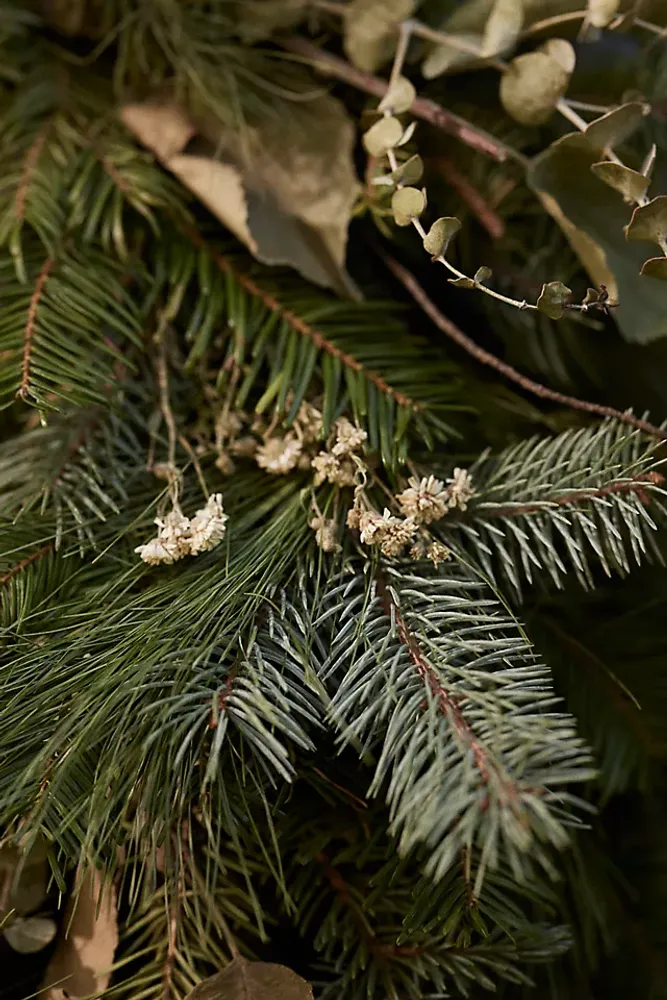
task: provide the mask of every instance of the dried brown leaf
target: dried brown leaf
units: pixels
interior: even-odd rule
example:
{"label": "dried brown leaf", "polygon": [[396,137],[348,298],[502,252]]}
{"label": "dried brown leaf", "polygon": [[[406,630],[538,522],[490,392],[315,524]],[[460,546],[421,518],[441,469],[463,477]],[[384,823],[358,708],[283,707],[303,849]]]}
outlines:
{"label": "dried brown leaf", "polygon": [[460,277],[447,279],[449,283],[458,288],[467,289],[471,289],[475,287],[475,282],[472,278],[465,276]]}
{"label": "dried brown leaf", "polygon": [[537,302],[537,309],[551,318],[555,320],[562,318],[565,310],[565,305],[569,301],[571,294],[571,289],[559,281],[553,281],[543,285],[540,295]]}
{"label": "dried brown leaf", "polygon": [[199,984],[188,996],[185,1000],[313,1000],[313,992],[308,983],[287,967],[273,963],[249,962],[239,956],[221,972]]}
{"label": "dried brown leaf", "polygon": [[116,894],[113,886],[103,883],[100,872],[90,870],[83,879],[77,893],[72,898],[63,919],[63,935],[49,964],[43,980],[42,991],[39,995],[42,1000],[79,1000],[102,991],[108,986],[118,940]]}

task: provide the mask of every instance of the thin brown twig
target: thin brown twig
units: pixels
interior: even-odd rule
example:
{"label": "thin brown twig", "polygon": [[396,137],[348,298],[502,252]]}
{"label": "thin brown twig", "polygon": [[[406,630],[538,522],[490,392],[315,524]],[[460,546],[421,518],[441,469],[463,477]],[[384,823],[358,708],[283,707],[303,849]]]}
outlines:
{"label": "thin brown twig", "polygon": [[246,291],[263,302],[266,307],[277,314],[298,333],[308,338],[319,349],[338,359],[342,365],[361,374],[381,392],[393,398],[397,404],[404,406],[416,412],[422,410],[421,405],[405,394],[391,386],[382,376],[366,367],[353,356],[343,351],[294,312],[284,306],[269,292],[248,276],[237,271],[223,256],[212,249],[196,231],[188,228],[187,233],[190,239],[199,247],[207,250],[215,264],[223,273],[231,275]]}
{"label": "thin brown twig", "polygon": [[21,383],[16,395],[24,400],[28,397],[30,389],[30,369],[33,340],[36,326],[38,309],[47,280],[55,263],[54,257],[48,257],[44,262],[37,279],[30,301],[24,332],[24,344]]}
{"label": "thin brown twig", "polygon": [[522,374],[508,364],[478,345],[447,318],[429,297],[411,272],[385,251],[381,251],[382,256],[390,270],[439,329],[478,361],[494,369],[526,391],[541,398],[581,411],[599,416],[611,418],[640,430],[649,435],[663,441],[667,440],[667,435],[664,430],[649,422],[635,416],[630,412],[622,412],[613,407],[582,400],[551,389]]}
{"label": "thin brown twig", "polygon": [[[417,97],[409,110],[416,117],[453,136],[465,144],[501,162],[512,159],[525,164],[524,156],[495,137],[429,99]],[[388,81],[359,70],[343,59],[323,50],[305,39],[295,36],[281,39],[280,44],[286,50],[302,57],[312,64],[315,71],[344,82],[361,91],[381,99],[388,90]]]}
{"label": "thin brown twig", "polygon": [[53,542],[48,542],[29,556],[26,557],[8,570],[0,576],[0,586],[3,586],[24,569],[42,557],[53,548]]}
{"label": "thin brown twig", "polygon": [[501,239],[505,233],[505,222],[491,206],[483,195],[456,166],[449,158],[443,156],[433,157],[433,163],[436,169],[466,203],[471,211],[493,239]]}

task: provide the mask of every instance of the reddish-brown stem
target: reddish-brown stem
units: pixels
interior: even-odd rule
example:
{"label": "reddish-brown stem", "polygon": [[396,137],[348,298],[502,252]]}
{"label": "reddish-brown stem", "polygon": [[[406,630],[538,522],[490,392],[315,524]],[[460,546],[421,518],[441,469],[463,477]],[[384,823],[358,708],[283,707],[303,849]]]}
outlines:
{"label": "reddish-brown stem", "polygon": [[5,585],[15,576],[30,565],[41,558],[52,549],[54,543],[48,542],[29,556],[26,557],[1,575],[0,576],[0,586]]}
{"label": "reddish-brown stem", "polygon": [[445,180],[459,195],[468,206],[473,214],[493,239],[501,239],[505,232],[505,224],[503,220],[491,206],[483,195],[457,167],[448,157],[439,156],[432,159],[435,168]]}
{"label": "reddish-brown stem", "polygon": [[[635,494],[646,507],[650,502],[650,493],[645,489],[646,484],[659,485],[664,481],[664,476],[654,471],[650,471],[625,481],[619,481],[599,488],[579,491],[550,499],[546,502],[560,507],[579,504],[595,498],[603,498],[611,495],[626,494]],[[486,517],[509,517],[542,512],[545,508],[543,503],[528,503],[509,506],[494,507],[486,511],[482,510]]]}
{"label": "reddish-brown stem", "polygon": [[526,391],[541,398],[578,410],[599,416],[611,418],[640,430],[649,435],[663,441],[667,440],[667,436],[663,430],[649,422],[635,416],[629,412],[622,412],[612,407],[583,400],[553,390],[522,374],[508,364],[478,345],[443,314],[428,296],[411,272],[386,252],[381,253],[389,269],[438,328],[478,361],[494,369]]}
{"label": "reddish-brown stem", "polygon": [[38,276],[30,301],[24,332],[24,343],[21,386],[17,391],[17,396],[25,400],[29,396],[30,384],[30,366],[33,340],[36,326],[38,308],[47,281],[55,262],[54,258],[48,257],[45,261]]}
{"label": "reddish-brown stem", "polygon": [[227,702],[232,692],[233,684],[238,672],[238,665],[234,665],[230,670],[224,682],[223,687],[217,692],[217,714],[212,710],[208,725],[210,729],[216,729],[218,725],[218,719],[221,714],[226,711]]}
{"label": "reddish-brown stem", "polygon": [[265,306],[280,316],[292,329],[309,339],[319,349],[338,359],[343,366],[361,374],[381,392],[393,398],[398,404],[419,412],[421,406],[409,397],[390,385],[379,374],[368,369],[353,356],[344,352],[294,312],[286,308],[269,292],[256,283],[252,278],[237,271],[224,256],[213,250],[196,231],[189,229],[188,237],[199,247],[205,249],[221,272],[232,275],[234,280],[250,294],[262,301]]}
{"label": "reddish-brown stem", "polygon": [[[501,162],[511,158],[523,161],[524,157],[488,133],[429,99],[416,97],[409,110],[414,116],[446,132],[477,151],[484,153]],[[388,89],[388,82],[371,74],[359,70],[343,59],[321,49],[304,38],[293,36],[281,40],[282,47],[310,62],[316,71],[332,78],[340,80],[361,91],[381,99]]]}
{"label": "reddish-brown stem", "polygon": [[15,214],[19,223],[24,219],[27,194],[31,179],[42,152],[52,122],[47,122],[42,126],[33,142],[30,146],[24,160],[15,198]]}

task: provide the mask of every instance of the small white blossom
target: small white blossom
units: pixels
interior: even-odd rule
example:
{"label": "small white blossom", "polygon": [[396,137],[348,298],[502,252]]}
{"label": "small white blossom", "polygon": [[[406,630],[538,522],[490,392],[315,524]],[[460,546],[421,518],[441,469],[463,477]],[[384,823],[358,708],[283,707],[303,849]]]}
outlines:
{"label": "small white blossom", "polygon": [[360,538],[363,544],[370,545],[378,545],[385,556],[398,556],[403,548],[413,540],[417,530],[417,525],[412,518],[403,519],[393,516],[386,507],[382,515],[372,511],[365,511],[360,514],[359,520]]}
{"label": "small white blossom", "polygon": [[434,541],[427,547],[426,554],[426,558],[428,559],[437,567],[439,563],[451,559],[452,553],[448,547],[439,541]]}
{"label": "small white blossom", "polygon": [[302,444],[291,432],[284,436],[269,437],[258,449],[255,456],[257,464],[268,472],[277,475],[283,475],[295,468],[299,461],[302,451]]}
{"label": "small white blossom", "polygon": [[144,544],[136,547],[134,551],[139,554],[142,560],[150,565],[167,564],[171,564],[182,556],[177,546],[167,540],[161,539],[157,536]]}
{"label": "small white blossom", "polygon": [[408,487],[396,497],[404,514],[413,517],[418,523],[427,524],[443,517],[447,512],[449,501],[449,494],[443,482],[432,476],[419,478],[411,477],[408,481]]}
{"label": "small white blossom", "polygon": [[411,518],[407,518],[396,524],[391,526],[387,532],[385,537],[380,544],[380,550],[385,556],[392,557],[400,555],[406,545],[411,543],[417,531],[417,525]]}
{"label": "small white blossom", "polygon": [[472,478],[466,470],[457,467],[453,471],[453,476],[447,480],[448,486],[448,503],[451,508],[457,507],[465,512],[468,502],[475,492],[472,482]]}
{"label": "small white blossom", "polygon": [[322,413],[313,405],[304,401],[299,408],[295,421],[295,429],[297,434],[305,444],[312,444],[318,440],[322,427]]}
{"label": "small white blossom", "polygon": [[163,518],[157,517],[154,522],[160,529],[157,536],[146,543],[135,548],[135,552],[141,556],[142,560],[151,565],[163,564],[171,564],[189,553],[190,549],[189,537],[190,525],[190,520],[182,514],[180,510],[175,508]]}
{"label": "small white blossom", "polygon": [[317,544],[324,552],[333,552],[339,548],[336,538],[337,522],[333,519],[328,519],[319,515],[309,521],[309,526],[315,531]]}
{"label": "small white blossom", "polygon": [[190,555],[196,555],[204,551],[208,551],[217,546],[224,536],[228,517],[223,513],[222,494],[218,493],[210,495],[205,507],[196,512],[190,523]]}
{"label": "small white blossom", "polygon": [[322,451],[313,458],[311,465],[315,471],[314,484],[319,485],[325,481],[341,486],[351,486],[355,484],[355,468],[353,463],[347,459],[342,460],[327,451]]}
{"label": "small white blossom", "polygon": [[367,438],[366,432],[352,424],[347,418],[342,417],[335,423],[336,433],[336,442],[332,449],[333,455],[340,456],[350,455],[360,448],[362,444]]}

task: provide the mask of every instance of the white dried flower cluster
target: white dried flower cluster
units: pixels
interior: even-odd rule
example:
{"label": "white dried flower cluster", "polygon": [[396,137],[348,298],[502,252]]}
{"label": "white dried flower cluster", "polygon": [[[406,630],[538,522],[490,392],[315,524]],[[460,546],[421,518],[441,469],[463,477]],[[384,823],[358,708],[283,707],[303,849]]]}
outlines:
{"label": "white dried flower cluster", "polygon": [[340,548],[337,542],[336,536],[337,522],[333,519],[328,519],[321,515],[317,515],[310,520],[309,525],[315,532],[316,544],[325,552],[334,552]]}
{"label": "white dried flower cluster", "polygon": [[404,515],[413,517],[419,524],[428,524],[443,517],[447,512],[449,505],[449,493],[443,482],[431,475],[420,479],[412,476],[408,481],[408,487],[396,497]]}
{"label": "white dried flower cluster", "polygon": [[218,493],[210,496],[204,508],[198,509],[192,519],[182,514],[177,505],[163,518],[156,518],[154,523],[158,526],[158,535],[146,543],[135,548],[142,560],[150,565],[170,564],[188,555],[195,555],[215,548],[224,536],[228,519],[223,510],[222,494]]}
{"label": "white dried flower cluster", "polygon": [[413,541],[418,527],[415,521],[410,518],[403,519],[393,516],[386,507],[382,516],[373,511],[362,511],[359,516],[359,522],[360,538],[363,544],[371,546],[379,546],[381,552],[386,556],[390,557],[400,555],[405,546]]}
{"label": "white dried flower cluster", "polygon": [[444,544],[436,540],[429,542],[423,539],[419,539],[412,547],[410,551],[410,557],[415,560],[429,559],[436,567],[442,562],[451,559],[452,555],[452,551]]}
{"label": "white dried flower cluster", "polygon": [[448,501],[450,508],[458,507],[462,511],[467,510],[467,504],[474,494],[474,489],[471,476],[466,470],[457,467],[453,471],[453,476],[447,479],[449,499]]}
{"label": "white dried flower cluster", "polygon": [[274,475],[283,475],[294,469],[299,463],[303,448],[302,443],[292,431],[283,436],[278,435],[269,437],[257,449],[255,456],[257,464],[266,471]]}
{"label": "white dried flower cluster", "polygon": [[367,437],[366,432],[352,424],[347,418],[341,417],[334,424],[336,439],[330,450],[322,450],[312,460],[311,464],[315,472],[314,483],[315,487],[326,481],[334,485],[345,487],[355,485],[355,477],[357,470],[357,465],[361,460],[355,455]]}

